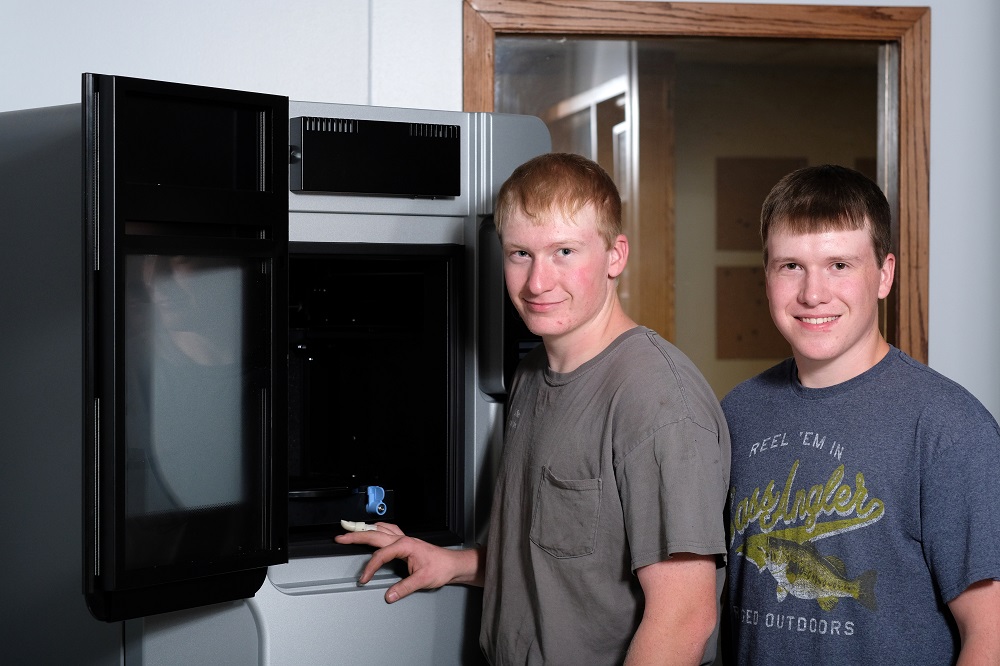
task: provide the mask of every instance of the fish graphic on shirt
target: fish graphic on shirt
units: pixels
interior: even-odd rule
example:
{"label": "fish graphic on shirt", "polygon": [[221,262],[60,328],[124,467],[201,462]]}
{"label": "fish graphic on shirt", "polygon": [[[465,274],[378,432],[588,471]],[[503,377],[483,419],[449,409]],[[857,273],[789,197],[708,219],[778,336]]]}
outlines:
{"label": "fish graphic on shirt", "polygon": [[829,611],[835,607],[841,598],[851,597],[870,610],[876,610],[876,600],[874,590],[877,574],[874,570],[867,571],[852,579],[847,576],[845,564],[833,555],[823,557],[811,542],[800,543],[766,534],[758,534],[747,538],[740,549],[745,556],[756,563],[761,571],[765,569],[774,577],[777,584],[777,597],[780,602],[789,594],[802,599],[815,599],[822,609]]}

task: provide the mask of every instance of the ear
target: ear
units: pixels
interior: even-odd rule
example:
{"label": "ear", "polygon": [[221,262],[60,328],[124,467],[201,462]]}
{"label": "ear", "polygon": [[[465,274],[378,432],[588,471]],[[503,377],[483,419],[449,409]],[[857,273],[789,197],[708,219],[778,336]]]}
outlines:
{"label": "ear", "polygon": [[894,279],[895,257],[892,253],[888,253],[880,270],[880,281],[878,293],[879,300],[887,297],[890,292]]}
{"label": "ear", "polygon": [[612,246],[608,251],[609,260],[608,273],[610,279],[616,279],[624,270],[627,262],[629,251],[629,247],[627,238],[624,234],[620,234],[615,240]]}

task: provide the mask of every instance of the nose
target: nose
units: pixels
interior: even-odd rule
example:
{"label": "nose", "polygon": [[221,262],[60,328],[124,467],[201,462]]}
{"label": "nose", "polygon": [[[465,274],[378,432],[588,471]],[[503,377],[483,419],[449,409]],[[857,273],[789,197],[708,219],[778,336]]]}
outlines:
{"label": "nose", "polygon": [[802,280],[801,289],[799,295],[799,301],[803,304],[812,307],[827,302],[829,295],[829,288],[823,275],[814,271],[807,271]]}
{"label": "nose", "polygon": [[535,294],[541,294],[551,290],[551,271],[546,261],[541,259],[537,259],[531,262],[526,286],[530,293]]}

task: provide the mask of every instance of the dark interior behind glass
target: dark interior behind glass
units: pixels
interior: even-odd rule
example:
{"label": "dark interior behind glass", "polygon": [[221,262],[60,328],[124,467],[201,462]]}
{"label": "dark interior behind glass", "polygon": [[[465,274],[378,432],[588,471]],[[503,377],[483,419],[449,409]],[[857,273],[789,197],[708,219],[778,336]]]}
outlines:
{"label": "dark interior behind glass", "polygon": [[[461,431],[459,321],[457,310],[461,254],[458,245],[316,245],[292,243],[289,261],[289,524],[292,553],[337,552],[331,536],[340,531],[340,520],[397,522],[406,533],[442,544],[460,543],[459,440]],[[367,489],[374,487],[385,491],[385,514],[375,514],[367,508]]]}

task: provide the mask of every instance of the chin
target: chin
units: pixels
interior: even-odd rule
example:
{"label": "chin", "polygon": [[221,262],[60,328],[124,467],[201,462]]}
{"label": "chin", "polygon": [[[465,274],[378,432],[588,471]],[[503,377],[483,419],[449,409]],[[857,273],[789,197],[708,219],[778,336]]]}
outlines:
{"label": "chin", "polygon": [[557,335],[561,332],[554,327],[545,325],[544,323],[540,324],[534,323],[527,323],[526,325],[529,331],[533,334],[542,337],[549,337]]}
{"label": "chin", "polygon": [[566,331],[566,326],[545,319],[536,317],[532,318],[523,319],[528,330],[535,335],[543,337],[556,336]]}
{"label": "chin", "polygon": [[837,360],[842,356],[842,350],[824,349],[806,349],[793,353],[797,361],[801,361],[801,364],[809,364],[813,366],[821,366]]}

